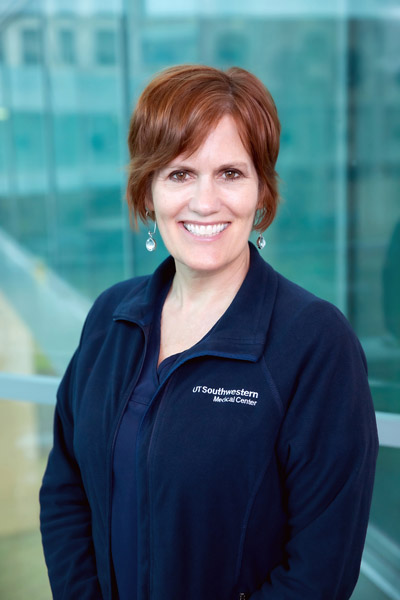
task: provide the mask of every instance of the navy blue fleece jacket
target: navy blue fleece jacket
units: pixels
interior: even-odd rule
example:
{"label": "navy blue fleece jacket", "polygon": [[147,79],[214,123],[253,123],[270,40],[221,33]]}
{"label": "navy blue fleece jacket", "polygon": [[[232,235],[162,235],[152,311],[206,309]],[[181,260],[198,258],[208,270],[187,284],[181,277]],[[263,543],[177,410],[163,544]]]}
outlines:
{"label": "navy blue fleece jacket", "polygon": [[[287,280],[271,268],[252,246],[249,272],[232,304],[205,338],[182,355],[155,394],[141,424],[137,446],[138,558],[138,600],[348,600],[357,580],[368,519],[378,445],[374,413],[367,381],[365,357],[358,341],[345,318],[336,308]],[[110,548],[113,449],[119,424],[141,369],[147,336],[159,290],[174,276],[174,262],[170,257],[149,277],[138,278],[115,285],[100,296],[87,317],[79,346],[59,387],[55,417],[54,442],[41,489],[41,531],[54,599],[107,600],[117,598]]]}

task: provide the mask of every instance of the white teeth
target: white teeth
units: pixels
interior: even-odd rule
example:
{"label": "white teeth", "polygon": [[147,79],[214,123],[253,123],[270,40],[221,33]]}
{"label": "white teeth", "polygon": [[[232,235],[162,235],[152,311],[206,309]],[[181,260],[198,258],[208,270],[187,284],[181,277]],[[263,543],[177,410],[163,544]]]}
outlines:
{"label": "white teeth", "polygon": [[229,224],[225,223],[210,225],[199,225],[188,223],[184,223],[184,227],[191,233],[197,236],[210,236],[215,235],[223,231]]}

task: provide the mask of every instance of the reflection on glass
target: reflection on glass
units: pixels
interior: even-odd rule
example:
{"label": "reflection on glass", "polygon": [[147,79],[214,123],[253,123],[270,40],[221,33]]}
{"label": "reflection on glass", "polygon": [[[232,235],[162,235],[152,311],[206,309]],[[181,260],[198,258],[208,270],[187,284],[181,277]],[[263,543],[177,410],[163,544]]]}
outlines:
{"label": "reflection on glass", "polygon": [[35,65],[40,64],[43,58],[43,54],[41,32],[38,28],[26,28],[22,30],[22,43],[23,63],[26,65]]}
{"label": "reflection on glass", "polygon": [[400,343],[400,312],[399,308],[400,294],[400,221],[398,221],[394,228],[393,233],[388,244],[383,270],[383,308],[385,325],[388,333],[392,335],[396,343]]}
{"label": "reflection on glass", "polygon": [[0,445],[1,485],[0,508],[0,598],[22,600],[28,597],[34,600],[50,600],[51,596],[42,550],[38,526],[39,520],[39,512],[38,495],[41,478],[51,443],[52,408],[25,403],[0,400],[0,416],[1,428]]}
{"label": "reflection on glass", "polygon": [[59,47],[60,59],[62,63],[66,64],[71,65],[75,64],[76,60],[76,41],[75,32],[71,29],[59,29]]}
{"label": "reflection on glass", "polygon": [[[153,255],[145,252],[146,229],[132,236],[124,198],[126,155],[125,141],[130,111],[143,86],[158,69],[179,62],[200,62],[226,68],[234,64],[253,70],[267,84],[277,102],[283,128],[279,167],[283,200],[277,220],[267,234],[266,258],[284,274],[345,310],[366,350],[375,405],[378,410],[400,412],[400,241],[399,180],[400,134],[399,15],[386,13],[393,4],[348,2],[351,14],[345,19],[318,2],[299,2],[296,14],[285,1],[272,13],[268,3],[247,2],[245,15],[242,3],[233,3],[228,15],[222,3],[183,2],[168,8],[162,2],[128,3],[124,13],[121,1],[83,3],[67,1],[40,5],[29,13],[20,10],[0,23],[0,371],[61,375],[77,343],[82,323],[93,298],[109,285],[124,278],[150,272],[167,254],[161,243]],[[398,496],[399,484],[394,474],[398,461],[397,452],[381,452],[371,523],[399,548],[400,533],[394,524],[396,507],[387,500]],[[381,593],[365,576],[359,583],[358,598],[378,600]],[[3,547],[13,547],[12,535],[3,538]],[[1,420],[0,439],[9,425]],[[22,417],[33,426],[33,415]]]}
{"label": "reflection on glass", "polygon": [[95,36],[96,58],[96,62],[100,65],[114,65],[117,59],[116,48],[116,35],[114,31],[105,29],[101,29],[96,32]]}

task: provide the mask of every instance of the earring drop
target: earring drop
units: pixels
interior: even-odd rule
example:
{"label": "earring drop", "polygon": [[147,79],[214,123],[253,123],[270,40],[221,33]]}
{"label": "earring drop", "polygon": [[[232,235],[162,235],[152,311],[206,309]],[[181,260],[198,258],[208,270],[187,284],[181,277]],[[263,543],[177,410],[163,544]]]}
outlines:
{"label": "earring drop", "polygon": [[[146,248],[149,252],[153,252],[156,248],[156,242],[153,238],[153,236],[156,232],[157,226],[156,222],[154,222],[154,229],[152,233],[149,229],[148,232],[148,238],[146,241]],[[146,211],[146,217],[150,216],[149,215],[149,211],[147,209]]]}
{"label": "earring drop", "polygon": [[266,243],[266,242],[264,238],[262,233],[261,232],[257,239],[256,244],[259,250],[261,250],[265,247]]}

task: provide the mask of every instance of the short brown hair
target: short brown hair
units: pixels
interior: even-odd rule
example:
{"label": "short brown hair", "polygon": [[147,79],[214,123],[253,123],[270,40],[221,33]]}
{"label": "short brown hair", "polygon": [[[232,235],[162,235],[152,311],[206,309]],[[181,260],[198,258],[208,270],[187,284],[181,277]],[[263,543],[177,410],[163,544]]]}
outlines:
{"label": "short brown hair", "polygon": [[146,201],[151,193],[151,184],[154,173],[166,166],[181,153],[189,156],[199,148],[209,133],[224,115],[229,114],[235,119],[242,142],[253,161],[259,180],[259,195],[261,208],[258,212],[255,229],[263,231],[270,225],[275,216],[279,199],[278,192],[278,178],[275,168],[279,150],[280,125],[275,104],[270,93],[258,78],[244,69],[233,67],[225,72],[208,66],[196,65],[179,65],[165,70],[155,77],[143,91],[131,118],[128,139],[130,158],[127,192],[127,199],[136,221],[139,216],[146,223]]}

